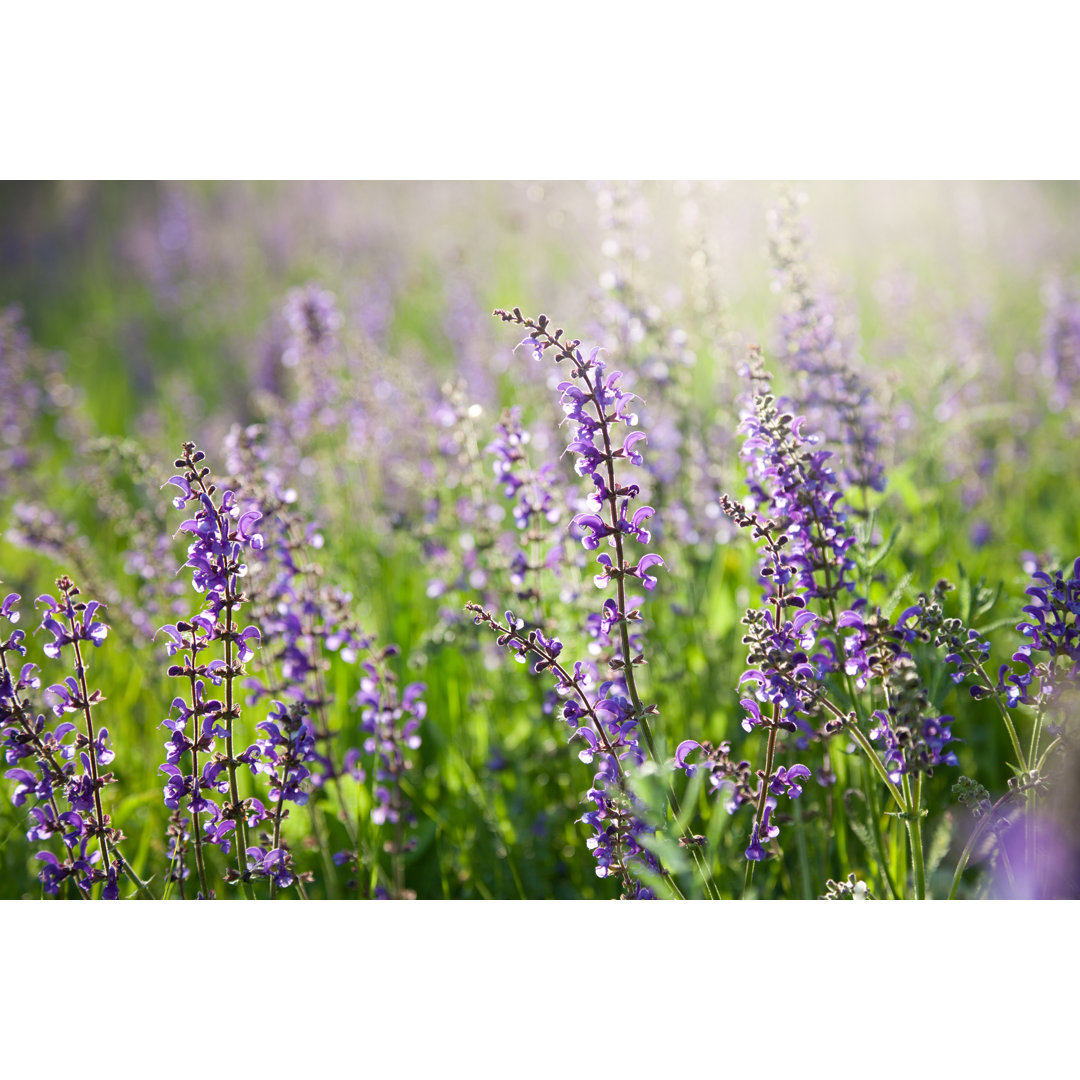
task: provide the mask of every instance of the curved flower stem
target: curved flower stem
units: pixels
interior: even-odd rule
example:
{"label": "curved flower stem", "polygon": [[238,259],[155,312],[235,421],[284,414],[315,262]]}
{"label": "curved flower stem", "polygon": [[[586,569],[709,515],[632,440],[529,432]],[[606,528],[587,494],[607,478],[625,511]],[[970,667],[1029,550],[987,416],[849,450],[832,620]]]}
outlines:
{"label": "curved flower stem", "polygon": [[[766,761],[764,775],[761,780],[761,786],[755,818],[755,827],[759,830],[764,817],[765,805],[768,793],[768,782],[772,772],[772,767],[774,758],[780,712],[780,706],[777,702],[774,706],[773,723],[769,730],[766,752]],[[744,878],[744,892],[752,880],[755,860],[747,859],[747,866]],[[778,605],[777,612],[780,610]]]}
{"label": "curved flower stem", "polygon": [[[756,812],[755,826],[758,836],[763,821],[770,777],[771,778],[781,711],[780,703],[774,701],[772,723],[767,741],[765,770],[761,780],[761,785]],[[774,629],[779,633],[782,626],[782,613],[785,595],[783,584],[778,584],[776,588],[776,594],[770,598],[773,603],[773,617]],[[744,892],[752,880],[755,860],[748,859],[746,873],[744,877]],[[779,551],[767,529],[765,535],[766,540],[776,557]]]}
{"label": "curved flower stem", "polygon": [[[611,542],[615,549],[615,565],[611,574],[616,582],[622,672],[632,708],[633,719],[638,723],[649,755],[657,767],[662,765],[648,716],[656,708],[645,709],[636,683],[635,658],[632,654],[627,610],[625,576],[630,571],[626,563],[618,507],[620,492],[615,473],[615,457],[624,451],[612,449],[611,426],[619,418],[607,415],[599,393],[599,381],[595,382],[589,377],[587,363],[581,360],[576,351],[580,344],[578,340],[561,341],[563,330],[550,331],[548,318],[542,314],[535,320],[524,317],[517,307],[511,312],[497,310],[493,313],[506,321],[526,327],[541,353],[548,348],[555,348],[557,362],[566,359],[573,365],[572,377],[581,379],[594,408],[603,442],[603,460],[607,478],[605,499],[608,509]],[[669,777],[667,800],[676,819],[680,816],[678,799]],[[602,727],[593,715],[600,737],[607,743]]]}
{"label": "curved flower stem", "polygon": [[[278,779],[278,797],[274,811],[272,844],[271,851],[276,850],[280,847],[281,826],[283,814],[284,795],[289,769],[293,761],[293,742],[290,734],[284,761]],[[269,900],[275,900],[277,891],[275,877],[271,873],[269,881]]]}
{"label": "curved flower stem", "polygon": [[976,844],[989,824],[995,819],[998,809],[1013,796],[1013,792],[1007,792],[984,813],[972,831],[957,863],[948,899],[952,900],[956,898],[962,875],[967,866],[968,862]]}
{"label": "curved flower stem", "polygon": [[1061,744],[1062,740],[1060,736],[1053,739],[1048,745],[1037,763],[1035,771],[1041,773],[1044,766],[1050,754]]}
{"label": "curved flower stem", "polygon": [[[874,752],[874,747],[856,724],[846,724],[845,729],[862,749],[871,765],[878,774],[901,813],[906,813],[907,809],[902,798],[896,794],[896,787],[890,779],[886,767],[881,764],[881,760]],[[847,721],[848,717],[826,698],[820,698],[821,703],[839,719]]]}
{"label": "curved flower stem", "polygon": [[[180,860],[179,855],[181,839],[177,836],[173,854],[169,861],[161,900],[168,900],[171,894],[173,881],[177,881],[181,900],[184,899],[183,881],[179,873]],[[176,813],[176,810],[170,818],[171,823]]]}
{"label": "curved flower stem", "polygon": [[1029,746],[1028,759],[1028,763],[1035,762],[1038,758],[1038,750],[1045,717],[1045,711],[1041,706],[1037,712],[1034,724],[1033,723],[1031,738]]}

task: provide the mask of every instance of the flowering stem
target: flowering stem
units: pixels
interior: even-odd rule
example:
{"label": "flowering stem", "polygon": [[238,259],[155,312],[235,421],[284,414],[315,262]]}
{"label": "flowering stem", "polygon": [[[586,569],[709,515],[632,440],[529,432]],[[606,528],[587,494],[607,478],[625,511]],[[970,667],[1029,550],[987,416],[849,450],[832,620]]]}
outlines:
{"label": "flowering stem", "polygon": [[[237,767],[233,743],[233,721],[240,711],[234,706],[233,681],[237,674],[233,664],[234,627],[232,617],[233,607],[238,605],[236,587],[237,577],[235,572],[229,573],[228,554],[222,556],[222,568],[226,575],[224,606],[224,656],[226,752],[232,814],[236,815],[237,861],[240,883],[249,899],[255,899],[245,862],[247,844],[246,821],[239,797],[236,775]],[[180,464],[186,464],[192,477],[196,479],[205,498],[213,508],[211,493],[203,478],[208,469],[197,469],[197,457],[191,457],[195,444],[184,444],[185,455]],[[224,510],[214,509],[222,546],[226,553],[229,549],[229,531]]]}
{"label": "flowering stem", "polygon": [[[271,850],[276,851],[280,845],[281,826],[283,815],[283,806],[286,786],[289,770],[293,763],[293,742],[291,736],[287,742],[287,748],[278,778],[278,797],[274,811],[273,834]],[[272,900],[276,898],[276,877],[271,873],[269,880],[269,898]]]}
{"label": "flowering stem", "polygon": [[1039,759],[1035,768],[1036,772],[1041,773],[1047,759],[1052,752],[1061,744],[1062,740],[1059,735],[1048,745],[1042,755]]}
{"label": "flowering stem", "polygon": [[[763,820],[768,790],[768,781],[771,776],[780,715],[780,704],[774,703],[773,724],[770,728],[767,742],[765,770],[761,780],[761,787],[755,819],[755,831],[759,836],[761,824]],[[755,861],[748,859],[746,873],[744,877],[744,890],[752,880]],[[778,614],[780,609],[779,604],[776,609]]]}
{"label": "flowering stem", "polygon": [[637,689],[632,660],[628,622],[626,616],[625,574],[624,552],[617,505],[618,495],[608,421],[593,385],[583,367],[579,366],[582,378],[592,398],[599,422],[604,444],[604,459],[608,476],[608,489],[607,500],[613,539],[616,553],[616,582],[618,602],[620,632],[625,680],[634,710],[634,717],[639,721],[650,755],[655,763],[660,764],[648,719]]}
{"label": "flowering stem", "polygon": [[87,728],[87,736],[89,741],[88,756],[90,762],[96,820],[96,827],[104,870],[108,873],[110,864],[103,811],[101,802],[92,711],[89,701],[89,694],[77,631],[69,602],[68,607],[68,617],[75,657],[75,669],[79,682],[82,707]]}
{"label": "flowering stem", "polygon": [[[195,713],[192,746],[192,778],[193,790],[190,804],[197,869],[202,897],[206,899],[211,898],[207,881],[202,848],[200,815],[198,810],[200,778],[198,760],[198,744],[200,737],[198,711]],[[198,696],[196,691],[197,665],[197,652],[195,628],[191,627],[191,640],[189,646],[191,653],[191,666],[190,677],[193,710],[197,710]]]}
{"label": "flowering stem", "polygon": [[234,755],[233,738],[233,720],[238,711],[234,708],[233,689],[233,632],[232,611],[234,602],[231,582],[225,605],[225,637],[224,641],[225,675],[225,688],[226,750],[232,811],[235,815],[237,840],[236,852],[240,880],[249,899],[254,899],[254,893],[245,864],[247,844],[246,820],[239,796],[237,780],[237,763]]}
{"label": "flowering stem", "polygon": [[545,316],[541,316],[538,322],[521,316],[520,312],[515,308],[512,315],[498,310],[494,312],[506,321],[515,321],[529,329],[534,339],[542,339],[545,347],[555,347],[561,359],[570,360],[583,381],[595,408],[604,444],[604,458],[607,474],[607,500],[610,517],[610,525],[616,553],[615,573],[620,621],[620,633],[625,679],[636,719],[640,725],[650,754],[656,764],[660,764],[649,723],[637,689],[631,655],[629,630],[626,618],[626,605],[624,575],[624,554],[617,507],[619,491],[615,476],[614,461],[609,428],[610,423],[584,365],[579,363],[574,351],[581,342],[560,342],[561,330],[554,335],[546,329],[547,321]]}
{"label": "flowering stem", "polygon": [[[333,737],[330,731],[327,712],[328,696],[323,671],[322,657],[315,626],[315,596],[317,585],[317,570],[312,567],[310,560],[306,560],[300,572],[308,593],[305,605],[307,618],[304,627],[304,637],[309,649],[308,662],[313,673],[315,697],[313,703],[317,736],[322,734],[331,778],[334,782],[339,806],[339,818],[345,826],[351,843],[356,843],[357,837],[353,833],[351,817],[346,813],[339,772],[334,760],[333,747]],[[299,548],[301,542],[294,523],[290,521],[287,528],[288,543],[293,550]],[[313,805],[311,813],[313,824],[316,819],[315,809]],[[321,845],[326,855],[325,845]],[[334,865],[328,861],[329,868]]]}

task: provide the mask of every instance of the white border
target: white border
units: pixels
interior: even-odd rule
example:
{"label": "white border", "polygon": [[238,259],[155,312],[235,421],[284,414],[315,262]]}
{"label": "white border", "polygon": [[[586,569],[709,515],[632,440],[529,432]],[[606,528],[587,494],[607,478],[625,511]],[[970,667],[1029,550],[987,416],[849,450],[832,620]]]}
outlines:
{"label": "white border", "polygon": [[7,178],[319,177],[410,178],[758,177],[795,174],[808,178],[1059,178],[1080,176],[1080,143],[1074,136],[1076,13],[1063,3],[868,3],[862,2],[668,3],[659,15],[655,3],[551,0],[543,5],[465,1],[455,4],[285,3],[193,0],[184,4],[62,1],[5,11],[0,93],[6,119],[0,173]]}

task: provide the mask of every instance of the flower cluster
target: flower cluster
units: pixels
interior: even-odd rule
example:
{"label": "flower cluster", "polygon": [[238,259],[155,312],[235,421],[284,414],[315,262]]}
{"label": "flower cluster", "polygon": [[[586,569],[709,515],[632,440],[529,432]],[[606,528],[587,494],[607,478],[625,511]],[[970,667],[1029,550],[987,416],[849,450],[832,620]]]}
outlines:
{"label": "flower cluster", "polygon": [[[649,217],[641,189],[633,183],[598,184],[597,200],[604,267],[599,276],[600,291],[595,302],[597,339],[631,368],[635,378],[634,389],[650,399],[648,407],[642,406],[648,424],[650,453],[643,467],[651,480],[650,495],[663,519],[663,538],[671,537],[705,552],[708,539],[720,540],[717,527],[727,524],[716,513],[710,494],[720,492],[721,458],[730,445],[730,427],[721,416],[724,389],[718,387],[717,401],[703,397],[695,383],[696,356],[687,331],[656,303],[656,295],[642,291],[642,272],[649,253],[640,243],[640,230]],[[719,335],[705,337],[712,348]],[[723,378],[723,364],[716,376]]]}
{"label": "flower cluster", "polygon": [[812,288],[805,260],[805,229],[798,217],[796,200],[789,191],[781,195],[777,209],[770,214],[770,245],[777,275],[777,283],[787,302],[779,323],[782,352],[798,379],[798,402],[811,430],[821,432],[829,445],[839,449],[843,463],[840,473],[841,486],[881,492],[885,487],[884,468],[881,461],[881,426],[875,400],[858,365],[854,341],[841,333],[835,303],[825,294]]}
{"label": "flower cluster", "polygon": [[[505,512],[490,502],[486,477],[487,468],[481,456],[483,406],[471,399],[460,381],[442,386],[438,400],[428,407],[434,431],[431,461],[425,463],[422,488],[424,522],[420,534],[425,564],[430,574],[426,590],[428,597],[441,598],[450,591],[487,590],[491,579],[487,555],[497,544],[498,522]],[[441,609],[437,636],[449,638],[453,624],[461,621],[461,610],[447,606]]]}
{"label": "flower cluster", "polygon": [[68,408],[78,400],[79,391],[68,384],[63,374],[63,354],[47,354],[35,346],[25,325],[22,309],[18,304],[0,308],[0,499],[17,489],[15,480],[36,461],[35,432],[44,415],[60,416],[56,427],[59,433],[68,434],[75,422],[73,409]]}
{"label": "flower cluster", "polygon": [[314,730],[307,718],[307,705],[300,701],[289,707],[275,699],[269,717],[255,726],[263,735],[240,756],[255,775],[266,774],[270,780],[269,799],[273,807],[268,813],[258,799],[248,799],[248,824],[252,825],[268,816],[272,821],[272,835],[265,838],[262,844],[247,846],[246,851],[249,875],[267,878],[271,881],[271,897],[278,888],[287,888],[298,880],[293,868],[291,853],[281,837],[282,822],[288,817],[286,801],[302,807],[309,801],[305,783],[311,775],[309,767],[316,759]]}
{"label": "flower cluster", "polygon": [[871,740],[880,742],[884,752],[882,756],[890,781],[896,785],[904,775],[920,773],[931,777],[935,767],[942,765],[955,766],[959,763],[954,750],[951,730],[952,716],[939,714],[933,707],[912,658],[907,653],[901,653],[893,659],[885,681],[888,708],[875,710],[871,718],[873,724],[868,733]]}
{"label": "flower cluster", "polygon": [[856,538],[847,530],[845,514],[841,508],[842,493],[829,462],[832,453],[818,447],[818,437],[802,433],[807,418],[781,411],[770,389],[771,376],[764,368],[760,352],[752,348],[747,371],[754,385],[752,407],[744,412],[740,429],[745,437],[741,453],[746,465],[755,509],[766,512],[776,523],[777,530],[790,539],[787,563],[794,568],[796,590],[807,599],[820,598],[827,600],[855,587],[851,575],[855,565],[850,553]]}
{"label": "flower cluster", "polygon": [[[724,798],[727,812],[732,814],[743,805],[754,801],[757,786],[753,781],[751,763],[745,759],[735,762],[731,760],[731,743],[725,740],[715,746],[709,742],[700,743],[695,740],[685,740],[677,747],[674,759],[674,764],[692,778],[700,769],[705,771],[711,793]],[[694,762],[688,762],[688,757],[696,750],[701,750],[701,756]],[[781,783],[788,778],[788,770],[781,779],[779,769],[775,779]]]}
{"label": "flower cluster", "polygon": [[412,766],[412,760],[406,757],[406,751],[418,749],[421,745],[420,726],[428,708],[422,696],[426,689],[425,683],[409,683],[399,695],[395,677],[385,663],[399,652],[393,644],[383,649],[361,665],[363,672],[360,689],[352,701],[360,711],[361,730],[366,734],[362,749],[374,758],[375,804],[371,813],[372,822],[377,825],[389,823],[399,827],[399,838],[394,844],[401,850],[409,850],[415,843],[415,838],[404,839],[404,829],[415,824],[415,818],[401,788],[401,778]]}
{"label": "flower cluster", "polygon": [[631,698],[637,698],[631,668],[643,659],[631,651],[629,623],[641,620],[638,609],[628,609],[625,579],[636,578],[646,590],[654,590],[658,580],[652,571],[665,563],[660,555],[648,552],[634,561],[626,560],[624,542],[631,539],[645,545],[652,539],[646,523],[656,511],[648,504],[630,510],[641,490],[638,484],[622,484],[616,476],[615,463],[624,460],[640,468],[644,462],[640,446],[648,437],[641,430],[632,430],[619,442],[616,425],[634,426],[637,417],[629,411],[636,395],[620,389],[621,371],[608,372],[597,347],[583,355],[578,339],[564,341],[562,329],[551,332],[548,317],[540,314],[536,320],[525,318],[517,307],[511,312],[497,310],[495,314],[530,331],[522,343],[538,361],[551,349],[558,364],[569,359],[571,380],[558,383],[564,417],[575,425],[566,451],[575,455],[575,471],[593,485],[584,511],[571,520],[586,551],[595,551],[602,545],[608,549],[596,557],[602,571],[593,578],[597,587],[604,588],[615,581],[617,597],[613,618],[621,630],[612,667],[627,672],[626,680]]}
{"label": "flower cluster", "polygon": [[[813,653],[824,619],[805,609],[809,598],[832,600],[846,583],[844,575],[854,564],[847,553],[854,539],[845,532],[833,475],[824,465],[829,453],[810,449],[799,430],[804,418],[780,413],[768,389],[769,378],[755,349],[748,368],[756,386],[752,411],[745,416],[743,457],[748,461],[751,486],[756,502],[773,510],[780,522],[762,518],[758,511],[725,496],[719,502],[724,513],[763,544],[759,574],[765,585],[766,608],[748,609],[742,621],[747,630],[742,640],[748,649],[747,667],[739,683],[755,683],[755,697],[742,699],[745,731],[761,728],[767,732],[766,759],[754,797],[757,808],[745,857],[753,863],[767,858],[764,842],[778,837],[780,827],[771,819],[781,793],[796,799],[803,791],[798,781],[811,775],[807,766],[776,767],[779,732],[799,732],[798,747],[804,749],[823,695],[822,679],[838,665],[835,644],[825,639],[819,652]],[[818,571],[825,577],[824,587],[817,579]],[[772,709],[762,714],[762,703]]]}
{"label": "flower cluster", "polygon": [[1075,695],[1080,683],[1080,557],[1074,563],[1068,578],[1060,569],[1051,574],[1039,569],[1033,573],[1034,583],[1025,590],[1032,601],[1022,609],[1028,617],[1017,624],[1017,630],[1027,641],[1011,657],[1017,666],[1011,672],[1006,664],[1000,668],[998,688],[1011,708],[1019,704],[1033,705],[1040,715],[1052,710],[1060,721],[1068,711],[1065,697]]}
{"label": "flower cluster", "polygon": [[[645,759],[645,749],[638,745],[639,734],[644,738],[649,756],[656,760],[648,718],[657,710],[642,704],[634,672],[644,660],[640,635],[631,633],[631,625],[642,620],[641,611],[630,603],[626,585],[635,580],[649,592],[657,587],[656,567],[665,565],[661,555],[649,552],[633,560],[627,558],[626,544],[631,540],[646,546],[652,537],[646,524],[656,511],[651,505],[633,506],[642,491],[637,483],[626,484],[616,475],[616,463],[625,461],[638,468],[643,466],[642,446],[648,435],[635,427],[638,417],[630,410],[637,396],[621,388],[622,371],[609,371],[597,347],[584,354],[577,339],[564,339],[562,329],[553,330],[546,315],[526,319],[517,307],[510,312],[498,310],[494,314],[529,331],[520,345],[541,361],[550,350],[557,364],[568,360],[570,379],[557,384],[563,415],[573,425],[567,451],[575,456],[574,471],[592,485],[584,510],[571,521],[586,552],[606,548],[595,559],[601,568],[593,583],[602,590],[614,584],[616,595],[605,600],[598,615],[586,625],[598,648],[611,647],[608,663],[613,678],[600,682],[593,708],[593,723],[579,726],[589,747],[581,752],[590,763],[597,757],[597,778],[588,796],[596,807],[582,819],[598,830],[592,846],[601,876],[606,876],[614,865],[628,882],[632,866],[653,863],[638,838],[651,830],[629,795],[629,786],[614,762],[625,760],[636,766]],[[577,733],[582,701],[571,701],[563,714]],[[567,675],[556,688],[563,696],[573,692],[573,676]],[[508,632],[513,636],[520,629],[507,612]],[[623,792],[617,800],[609,796],[617,779]],[[624,436],[617,433],[619,424],[632,429]],[[553,661],[557,653],[541,660]]]}
{"label": "flower cluster", "polygon": [[[909,644],[917,640],[931,643],[937,648],[945,652],[945,659],[950,668],[950,679],[958,685],[971,680],[970,692],[972,697],[978,698],[992,692],[994,688],[983,666],[989,660],[991,648],[985,637],[976,630],[965,626],[959,618],[946,616],[944,610],[944,597],[954,586],[944,579],[937,582],[930,594],[920,593],[916,604],[903,611],[897,621],[897,631],[901,638]],[[1002,685],[999,689],[1010,699],[1011,693]]]}
{"label": "flower cluster", "polygon": [[[184,566],[191,570],[193,587],[205,597],[202,610],[192,618],[162,627],[169,658],[183,653],[183,662],[170,665],[168,675],[188,682],[189,694],[173,699],[171,716],[162,723],[171,731],[161,771],[166,774],[165,803],[175,811],[183,802],[190,813],[202,897],[211,896],[202,853],[203,841],[219,847],[225,855],[231,850],[233,833],[238,835],[236,880],[249,881],[249,870],[245,862],[247,813],[258,819],[266,811],[240,802],[236,770],[243,760],[234,753],[234,725],[240,714],[234,682],[243,676],[261,636],[256,625],[239,628],[233,617],[247,599],[240,585],[247,574],[246,553],[263,548],[263,536],[255,530],[262,514],[255,510],[242,511],[234,491],[218,491],[203,460],[206,456],[188,441],[174,464],[183,471],[166,482],[181,491],[172,504],[179,510],[194,502],[196,513],[182,523],[178,531],[192,536]],[[206,663],[199,655],[212,647],[221,647],[222,655]],[[205,682],[223,687],[223,700],[209,697]],[[216,751],[216,738],[224,741],[224,755]],[[220,805],[214,795],[224,797]]]}
{"label": "flower cluster", "polygon": [[[101,882],[105,899],[119,898],[119,873],[124,866],[115,849],[123,838],[103,809],[101,790],[115,779],[102,769],[114,760],[107,727],[96,726],[92,709],[104,699],[100,691],[88,689],[82,643],[103,644],[109,628],[95,616],[101,604],[78,600],[79,589],[66,575],[57,580],[58,596],[42,595],[35,602],[44,609],[38,630],[54,635],[42,648],[47,657],[61,660],[61,650],[71,648],[74,674],[46,688],[42,694],[55,716],[62,720],[69,713],[82,717],[86,731],[65,720],[51,730],[43,714],[34,715],[25,694],[42,687],[35,663],[23,663],[16,672],[8,663],[10,653],[26,657],[25,632],[16,629],[0,645],[0,743],[10,766],[4,776],[15,782],[14,805],[22,806],[30,795],[36,801],[29,811],[31,826],[26,836],[31,843],[44,842],[59,834],[66,852],[62,859],[48,849],[36,856],[45,864],[39,876],[46,895],[57,895],[63,881],[70,878],[85,895]],[[12,625],[20,621],[19,594],[8,594],[0,607],[0,616]]]}
{"label": "flower cluster", "polygon": [[324,356],[337,348],[339,332],[344,324],[334,294],[315,283],[290,291],[283,312],[290,336],[281,361],[288,367],[296,367],[305,356]]}
{"label": "flower cluster", "polygon": [[[427,686],[418,682],[410,683],[399,693],[396,677],[387,663],[400,652],[395,644],[373,651],[362,664],[361,688],[350,703],[360,711],[360,727],[364,735],[363,754],[373,760],[373,799],[370,820],[375,827],[392,826],[392,836],[381,845],[390,856],[392,873],[390,890],[380,881],[375,887],[375,897],[400,899],[415,896],[405,888],[404,855],[415,848],[418,838],[413,834],[416,818],[402,785],[403,776],[414,767],[414,759],[408,754],[422,746],[420,728],[428,709],[423,696]],[[358,869],[364,865],[360,831],[358,827],[354,836],[354,850],[334,853],[333,862],[338,865],[349,863]],[[360,784],[366,779],[366,771],[360,767],[361,751],[352,747],[345,755],[343,774],[349,774]]]}
{"label": "flower cluster", "polygon": [[[554,462],[545,462],[534,472],[530,467],[526,448],[531,434],[522,426],[520,407],[514,406],[496,425],[496,436],[486,449],[494,458],[493,466],[496,481],[503,486],[504,497],[513,500],[512,516],[519,533],[519,542],[510,562],[510,579],[516,590],[516,599],[524,603],[540,601],[540,591],[532,576],[543,570],[556,570],[565,557],[561,538],[552,543],[550,530],[543,527],[558,525],[565,513],[558,486],[559,472]],[[540,546],[547,541],[551,547],[541,557]]]}

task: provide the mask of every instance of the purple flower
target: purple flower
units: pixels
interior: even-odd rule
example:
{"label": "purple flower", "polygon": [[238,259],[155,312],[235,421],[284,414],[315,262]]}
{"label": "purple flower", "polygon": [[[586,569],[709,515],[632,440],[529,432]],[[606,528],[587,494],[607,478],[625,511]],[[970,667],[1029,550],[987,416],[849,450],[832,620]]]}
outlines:
{"label": "purple flower", "polygon": [[[577,340],[563,340],[563,331],[552,332],[546,315],[528,320],[518,309],[495,314],[530,331],[522,345],[540,358],[549,351],[557,363],[569,362],[570,378],[557,384],[562,410],[572,429],[565,451],[573,456],[575,472],[591,485],[585,511],[572,518],[571,529],[586,551],[599,551],[594,585],[604,590],[614,585],[616,596],[606,598],[599,613],[591,613],[585,622],[594,654],[610,648],[613,679],[600,684],[592,699],[558,664],[548,639],[523,638],[509,619],[506,633],[476,604],[468,608],[500,632],[498,642],[522,659],[529,650],[540,656],[534,671],[556,671],[558,693],[572,696],[563,711],[573,735],[586,743],[579,756],[599,769],[587,798],[594,805],[581,820],[597,832],[587,843],[596,858],[598,876],[619,875],[627,895],[642,895],[641,888],[630,889],[630,881],[640,868],[658,870],[656,861],[639,840],[653,830],[645,822],[644,808],[629,789],[626,770],[639,766],[646,756],[638,737],[651,746],[648,712],[640,701],[634,670],[643,658],[640,635],[631,632],[631,624],[642,618],[627,596],[625,579],[637,577],[648,591],[655,589],[658,579],[650,571],[665,564],[661,556],[649,553],[635,562],[626,557],[629,541],[645,544],[651,539],[646,523],[655,513],[653,506],[633,506],[641,488],[617,474],[617,461],[640,469],[645,463],[641,450],[647,436],[641,431],[619,432],[619,425],[632,428],[638,420],[631,407],[637,396],[622,387],[622,371],[609,371],[598,347],[584,352]],[[590,723],[581,723],[583,707]]]}
{"label": "purple flower", "polygon": [[281,360],[286,366],[295,367],[307,356],[325,356],[337,347],[337,335],[344,324],[334,294],[312,283],[300,288],[294,289],[289,293],[283,314],[291,336]]}
{"label": "purple flower", "polygon": [[[169,658],[183,654],[183,664],[173,663],[168,670],[169,676],[188,680],[188,694],[172,701],[178,718],[162,722],[173,732],[167,745],[165,803],[178,814],[186,797],[200,878],[200,896],[211,895],[200,848],[204,842],[219,846],[226,855],[232,848],[234,830],[240,833],[236,870],[228,880],[246,881],[247,868],[242,854],[247,842],[243,807],[237,794],[236,771],[239,760],[233,750],[233,725],[240,712],[235,703],[235,687],[262,636],[255,626],[238,629],[233,619],[247,599],[239,584],[248,572],[243,558],[263,550],[263,536],[254,530],[263,513],[241,506],[233,490],[219,490],[210,479],[203,453],[188,441],[174,464],[185,471],[167,482],[182,492],[173,502],[178,510],[194,504],[196,514],[183,522],[178,530],[192,537],[184,566],[191,569],[193,588],[204,595],[203,609],[188,620],[162,626]],[[199,754],[213,754],[215,737],[225,740],[224,766],[229,778],[218,781],[221,763],[199,762]],[[207,697],[202,675],[223,688],[222,700]],[[205,663],[199,654],[219,643],[224,656]],[[178,825],[170,821],[170,834],[174,841],[181,839]],[[231,796],[221,807],[212,798],[214,792]],[[181,772],[180,764],[190,752],[189,772]],[[179,859],[186,845],[173,843]],[[189,719],[193,721],[191,733],[186,732]]]}
{"label": "purple flower", "polygon": [[[38,853],[44,865],[39,876],[47,894],[56,895],[62,882],[69,878],[86,893],[100,882],[105,899],[118,896],[117,867],[109,857],[122,837],[103,809],[100,792],[113,778],[101,770],[116,757],[108,744],[108,729],[93,725],[93,707],[103,699],[99,691],[86,688],[87,665],[80,644],[88,640],[100,646],[108,629],[94,618],[100,603],[79,600],[80,591],[66,575],[57,580],[58,598],[46,595],[37,599],[43,609],[41,626],[54,636],[42,649],[51,658],[60,659],[62,649],[71,647],[74,675],[49,686],[43,695],[57,717],[72,711],[85,719],[86,734],[78,734],[75,725],[66,721],[50,731],[43,715],[34,716],[25,697],[27,691],[41,688],[34,663],[23,664],[15,676],[6,659],[9,652],[25,655],[21,630],[0,643],[0,740],[7,763],[32,762],[33,770],[17,765],[4,775],[14,783],[13,802],[21,807],[30,797],[28,841],[43,844],[59,834],[68,854],[63,861],[51,852]],[[0,617],[17,622],[19,595],[8,594],[0,611]],[[87,856],[86,843],[96,835],[98,850]],[[66,740],[74,734],[80,741],[76,746]]]}
{"label": "purple flower", "polygon": [[780,319],[780,352],[798,378],[799,410],[805,411],[810,429],[822,433],[826,443],[841,454],[840,485],[882,492],[885,486],[884,468],[881,462],[882,436],[877,406],[857,356],[854,335],[843,333],[835,302],[825,293],[812,287],[805,263],[805,231],[798,219],[795,200],[787,193],[781,199],[779,210],[770,215],[772,226],[770,241],[779,287],[785,297],[785,308]]}
{"label": "purple flower", "polygon": [[[386,661],[398,652],[395,646],[390,646],[363,663],[360,692],[353,697],[353,704],[360,709],[360,727],[366,735],[363,750],[373,758],[375,804],[371,813],[371,821],[377,825],[389,823],[412,827],[416,819],[401,787],[401,778],[414,764],[407,752],[417,750],[421,745],[420,725],[426,715],[427,707],[422,695],[427,687],[422,683],[410,683],[399,693],[394,676]],[[415,839],[402,829],[402,841],[388,841],[393,855],[399,855],[415,846]]]}

